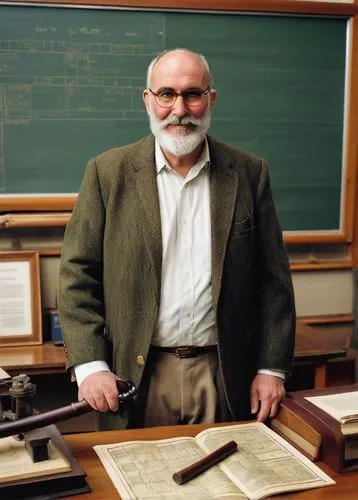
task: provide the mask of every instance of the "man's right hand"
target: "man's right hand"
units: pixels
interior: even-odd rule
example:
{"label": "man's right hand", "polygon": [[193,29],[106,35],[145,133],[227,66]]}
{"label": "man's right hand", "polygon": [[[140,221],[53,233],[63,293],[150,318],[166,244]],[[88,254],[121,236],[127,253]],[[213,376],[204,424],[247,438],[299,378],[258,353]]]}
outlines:
{"label": "man's right hand", "polygon": [[119,378],[111,372],[105,371],[99,371],[89,375],[84,378],[79,387],[78,396],[79,401],[85,399],[90,406],[95,410],[104,412],[110,410],[114,412],[118,410],[119,402],[118,398],[119,394],[116,382]]}

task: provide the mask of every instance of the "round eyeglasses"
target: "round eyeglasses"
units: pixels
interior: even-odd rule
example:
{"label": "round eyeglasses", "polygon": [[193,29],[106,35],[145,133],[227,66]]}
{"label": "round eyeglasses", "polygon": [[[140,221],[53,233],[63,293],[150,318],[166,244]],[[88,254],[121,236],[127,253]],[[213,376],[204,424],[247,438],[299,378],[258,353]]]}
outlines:
{"label": "round eyeglasses", "polygon": [[195,88],[189,89],[179,93],[177,93],[172,89],[168,88],[164,88],[155,93],[149,88],[149,92],[153,95],[156,102],[160,107],[167,108],[172,107],[175,103],[178,96],[181,96],[188,107],[195,107],[200,105],[203,101],[205,95],[207,95],[210,90],[210,85],[204,90],[199,88]]}

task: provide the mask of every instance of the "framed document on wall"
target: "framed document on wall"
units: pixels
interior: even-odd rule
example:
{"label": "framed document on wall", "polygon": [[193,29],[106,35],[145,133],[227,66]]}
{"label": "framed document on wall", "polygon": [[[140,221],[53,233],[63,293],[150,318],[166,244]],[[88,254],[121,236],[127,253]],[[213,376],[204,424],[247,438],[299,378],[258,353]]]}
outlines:
{"label": "framed document on wall", "polygon": [[14,346],[42,344],[42,334],[40,282],[40,271],[39,256],[38,252],[30,251],[20,251],[18,252],[0,252],[0,347],[5,346]]}

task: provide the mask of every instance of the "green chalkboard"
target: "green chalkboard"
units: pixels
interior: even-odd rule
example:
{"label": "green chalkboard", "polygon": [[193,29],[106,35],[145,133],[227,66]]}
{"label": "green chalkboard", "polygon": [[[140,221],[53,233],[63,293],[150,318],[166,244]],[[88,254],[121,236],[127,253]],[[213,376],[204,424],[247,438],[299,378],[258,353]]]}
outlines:
{"label": "green chalkboard", "polygon": [[345,88],[347,19],[322,17],[135,11],[33,6],[4,6],[0,7],[0,195],[55,194],[77,193],[87,160],[105,149],[135,141],[149,131],[141,97],[148,63],[165,48],[186,47],[203,53],[211,64],[218,97],[213,116],[212,135],[226,142],[265,157],[270,165],[275,198],[282,226],[286,231],[338,230],[340,226],[342,195],[342,162]]}

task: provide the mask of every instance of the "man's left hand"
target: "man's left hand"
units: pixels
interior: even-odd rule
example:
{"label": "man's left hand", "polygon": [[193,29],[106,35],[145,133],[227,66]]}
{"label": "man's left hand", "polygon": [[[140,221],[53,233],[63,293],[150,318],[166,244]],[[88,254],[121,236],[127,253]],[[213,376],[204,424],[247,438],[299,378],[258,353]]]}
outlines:
{"label": "man's left hand", "polygon": [[284,381],[280,378],[272,375],[262,374],[258,373],[255,377],[251,386],[251,414],[257,414],[257,422],[263,422],[269,417],[274,417],[278,410],[279,403],[285,396]]}

